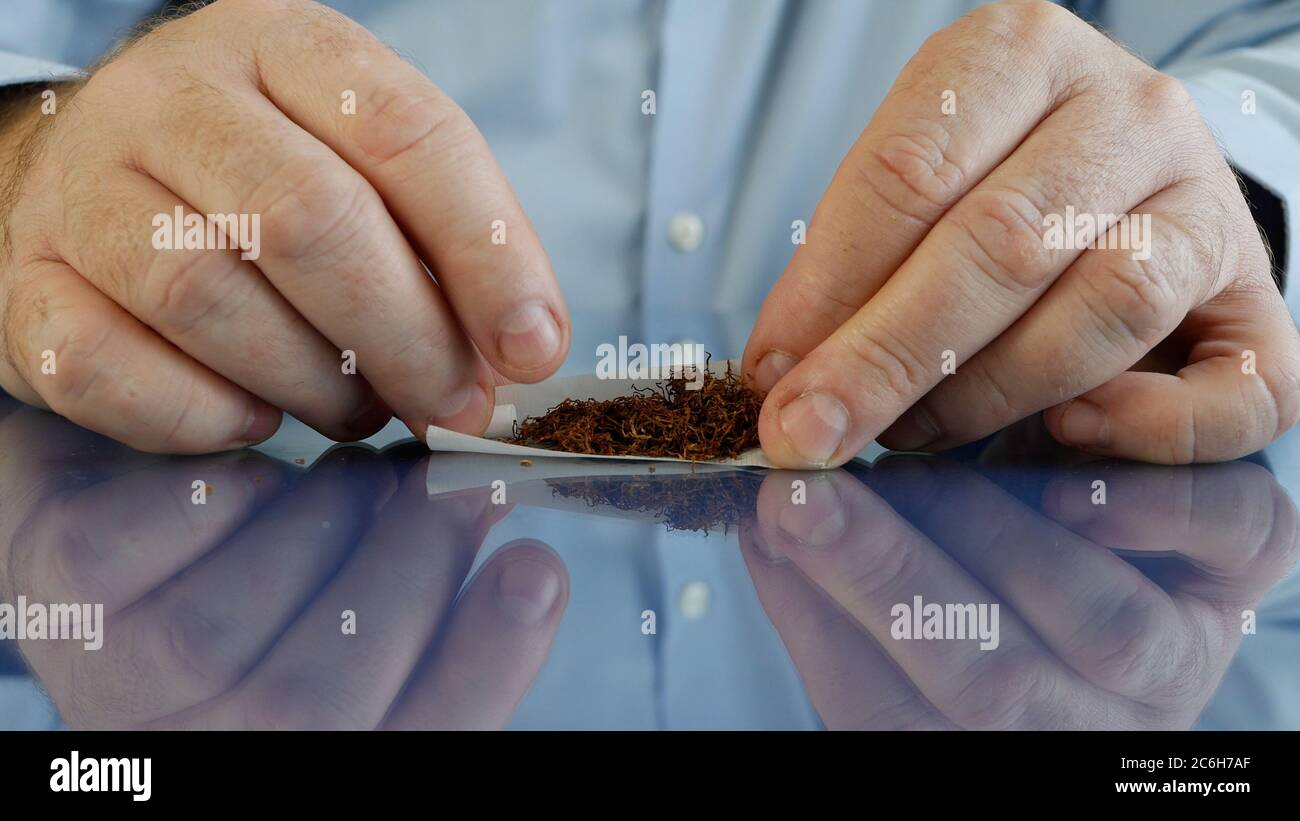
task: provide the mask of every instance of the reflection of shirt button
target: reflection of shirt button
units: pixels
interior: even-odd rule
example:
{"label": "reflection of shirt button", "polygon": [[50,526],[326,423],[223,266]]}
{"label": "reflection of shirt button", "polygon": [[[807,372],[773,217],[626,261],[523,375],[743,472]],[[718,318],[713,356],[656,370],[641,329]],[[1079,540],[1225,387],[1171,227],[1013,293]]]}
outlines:
{"label": "reflection of shirt button", "polygon": [[695,581],[685,584],[678,595],[678,609],[681,616],[688,620],[696,620],[704,616],[708,611],[710,596],[710,588],[704,582]]}
{"label": "reflection of shirt button", "polygon": [[679,212],[670,219],[668,226],[668,239],[672,246],[680,252],[691,252],[695,250],[702,244],[704,236],[704,224],[702,220],[697,214],[690,212]]}

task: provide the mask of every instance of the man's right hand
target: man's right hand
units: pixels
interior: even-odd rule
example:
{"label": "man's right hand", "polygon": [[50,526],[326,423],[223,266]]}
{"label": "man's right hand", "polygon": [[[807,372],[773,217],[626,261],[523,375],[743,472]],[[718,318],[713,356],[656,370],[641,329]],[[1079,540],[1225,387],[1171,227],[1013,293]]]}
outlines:
{"label": "man's right hand", "polygon": [[[143,35],[57,100],[57,113],[43,116],[34,103],[1,125],[0,245],[0,388],[144,451],[205,452],[239,447],[270,437],[286,410],[333,439],[360,439],[380,429],[394,413],[420,437],[429,423],[477,434],[491,418],[494,372],[512,381],[540,381],[559,367],[569,347],[569,318],[546,254],[485,142],[465,113],[427,79],[347,17],[305,0],[224,0]],[[178,205],[187,213],[260,215],[260,246],[255,260],[239,250],[156,250],[156,216],[173,214]],[[357,374],[345,373],[348,350],[354,352]]]}

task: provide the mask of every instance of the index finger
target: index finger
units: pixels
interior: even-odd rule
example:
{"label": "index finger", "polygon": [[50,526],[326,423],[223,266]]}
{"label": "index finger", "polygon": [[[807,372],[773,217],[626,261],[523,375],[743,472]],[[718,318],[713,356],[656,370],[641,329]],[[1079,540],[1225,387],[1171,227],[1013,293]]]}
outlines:
{"label": "index finger", "polygon": [[[309,25],[283,27],[276,23],[276,38],[259,37],[257,72],[267,94],[288,116],[335,151],[373,185],[450,300],[460,321],[482,354],[498,372],[515,381],[536,382],[558,369],[570,344],[568,314],[546,252],[483,137],[465,112],[430,80],[345,16],[311,3],[288,2]],[[276,44],[274,50],[260,47],[263,42]]]}
{"label": "index finger", "polygon": [[[836,172],[809,225],[805,244],[798,246],[789,265],[766,298],[744,354],[743,368],[761,391],[769,391],[779,379],[865,304],[903,263],[942,216],[1022,142],[1035,126],[1081,88],[1080,42],[1067,11],[1045,4],[996,4],[981,8],[930,37],[907,65]],[[1007,64],[1022,68],[1010,82]],[[998,51],[984,47],[987,42],[1006,45]]]}

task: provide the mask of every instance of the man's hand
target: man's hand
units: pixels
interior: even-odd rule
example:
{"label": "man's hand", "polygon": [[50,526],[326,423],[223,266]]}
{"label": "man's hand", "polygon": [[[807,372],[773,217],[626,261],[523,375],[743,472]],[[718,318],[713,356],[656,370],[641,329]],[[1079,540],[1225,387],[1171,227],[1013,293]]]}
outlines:
{"label": "man's hand", "polygon": [[[971,441],[1042,409],[1056,439],[1096,453],[1167,463],[1225,460],[1257,450],[1291,426],[1300,412],[1300,347],[1295,326],[1270,276],[1270,262],[1236,180],[1182,85],[1136,59],[1074,16],[1043,1],[986,6],[930,38],[908,65],[838,171],[814,215],[807,239],[766,301],[745,353],[745,370],[768,395],[759,421],[763,449],[780,465],[795,467],[843,463],[874,438],[896,449],[940,449]],[[1128,215],[1103,222],[1096,247],[1078,250],[1070,215]],[[1149,236],[1120,233],[1148,224]]]}
{"label": "man's hand", "polygon": [[[353,21],[305,0],[224,0],[138,39],[58,103],[57,114],[11,117],[3,144],[12,148],[0,215],[0,386],[13,395],[145,451],[200,452],[239,447],[272,435],[284,409],[334,439],[359,439],[376,431],[395,413],[419,436],[429,422],[473,433],[487,426],[495,374],[526,383],[546,377],[562,363],[570,339],[567,313],[545,252],[478,131],[461,108]],[[184,213],[259,215],[260,245],[255,260],[239,250],[157,250],[157,216]]]}

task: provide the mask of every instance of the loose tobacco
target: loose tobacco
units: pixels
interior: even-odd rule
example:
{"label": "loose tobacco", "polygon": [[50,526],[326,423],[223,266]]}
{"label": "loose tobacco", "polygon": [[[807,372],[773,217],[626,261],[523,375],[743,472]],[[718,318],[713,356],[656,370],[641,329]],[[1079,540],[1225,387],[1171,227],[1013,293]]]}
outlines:
{"label": "loose tobacco", "polygon": [[585,454],[645,457],[664,457],[695,461],[732,458],[759,445],[757,426],[762,399],[728,363],[724,376],[717,377],[707,371],[707,360],[702,385],[694,390],[687,388],[697,380],[687,378],[686,371],[647,388],[633,388],[633,393],[608,400],[567,399],[540,416],[527,418],[515,424],[512,437],[504,440],[512,444]]}

